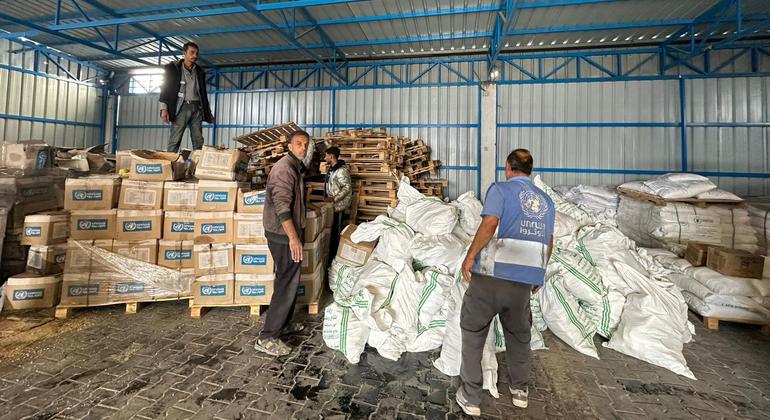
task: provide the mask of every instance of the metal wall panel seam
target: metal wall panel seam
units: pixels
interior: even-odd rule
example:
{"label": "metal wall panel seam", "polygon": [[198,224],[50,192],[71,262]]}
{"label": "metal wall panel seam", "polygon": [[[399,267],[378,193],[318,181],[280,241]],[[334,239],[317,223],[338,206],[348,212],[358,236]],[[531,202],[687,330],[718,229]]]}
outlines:
{"label": "metal wall panel seam", "polygon": [[[624,169],[611,169],[589,168],[561,168],[535,167],[532,172],[567,173],[605,174],[619,174],[642,175],[661,175],[673,172],[680,172],[675,170],[668,171],[664,170],[646,170]],[[719,177],[754,178],[766,178],[770,179],[770,173],[729,172],[705,171],[690,171],[689,173],[699,174],[704,176]],[[497,166],[497,171],[504,171],[506,168]]]}
{"label": "metal wall panel seam", "polygon": [[681,123],[649,122],[566,122],[562,123],[554,122],[529,122],[527,123],[498,123],[498,127],[519,128],[560,128],[583,127],[594,127],[603,128],[624,127],[680,127]]}
{"label": "metal wall panel seam", "polygon": [[687,120],[688,118],[686,112],[686,89],[685,80],[680,77],[679,82],[680,126],[681,124],[680,141],[681,162],[680,166],[682,172],[688,172],[687,136]]}
{"label": "metal wall panel seam", "polygon": [[47,123],[58,124],[67,126],[71,126],[94,127],[98,128],[101,126],[99,124],[89,123],[74,121],[62,120],[46,118],[35,117],[31,117],[18,115],[4,114],[0,114],[0,119],[8,119],[29,122],[34,122]]}

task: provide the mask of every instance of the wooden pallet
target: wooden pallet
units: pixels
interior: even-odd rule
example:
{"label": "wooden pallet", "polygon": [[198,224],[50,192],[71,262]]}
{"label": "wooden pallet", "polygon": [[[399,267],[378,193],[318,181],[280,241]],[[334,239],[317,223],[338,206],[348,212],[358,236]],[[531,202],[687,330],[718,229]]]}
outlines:
{"label": "wooden pallet", "polygon": [[355,181],[356,185],[366,189],[389,190],[398,190],[399,181],[395,179],[391,179],[383,178],[379,179],[375,178],[371,178],[367,179],[359,179]]}
{"label": "wooden pallet", "polygon": [[620,193],[641,201],[648,201],[660,206],[665,206],[669,203],[684,203],[703,208],[711,204],[728,204],[741,205],[745,206],[745,203],[741,200],[713,199],[698,199],[694,198],[672,199],[665,199],[659,196],[629,189],[620,187],[616,188]]}
{"label": "wooden pallet", "polygon": [[404,171],[404,175],[410,178],[410,180],[422,174],[428,173],[431,175],[436,175],[438,172],[438,168],[442,163],[439,161],[429,161],[425,162],[421,162],[415,166],[405,167]]}
{"label": "wooden pallet", "polygon": [[763,334],[770,334],[770,322],[757,321],[751,320],[745,320],[729,318],[723,318],[702,316],[702,320],[704,325],[707,329],[716,331],[719,330],[719,326],[720,322],[728,322],[761,326]]}
{"label": "wooden pallet", "polygon": [[295,131],[302,130],[299,126],[292,122],[250,133],[234,138],[234,140],[246,146],[257,146],[267,144],[280,142],[282,138],[290,134]]}
{"label": "wooden pallet", "polygon": [[57,305],[55,311],[55,319],[65,319],[70,317],[77,310],[88,308],[122,305],[125,305],[125,312],[128,314],[135,314],[144,306],[150,303],[172,301],[181,301],[188,300],[191,307],[193,300],[189,297],[180,297],[178,298],[168,298],[144,301],[116,302],[88,305]]}
{"label": "wooden pallet", "polygon": [[[223,304],[215,305],[211,304],[207,305],[198,305],[194,303],[192,299],[190,301],[190,314],[191,318],[201,318],[210,308],[225,307],[248,307],[250,310],[250,317],[259,317],[261,313],[261,306],[270,306],[266,304]],[[309,303],[299,304],[297,305],[307,305],[309,315],[317,315],[320,310],[321,300],[324,288],[321,288],[318,296]]]}
{"label": "wooden pallet", "polygon": [[363,195],[359,195],[358,202],[359,206],[368,207],[382,207],[386,208],[389,206],[395,208],[398,204],[398,200],[395,198]]}

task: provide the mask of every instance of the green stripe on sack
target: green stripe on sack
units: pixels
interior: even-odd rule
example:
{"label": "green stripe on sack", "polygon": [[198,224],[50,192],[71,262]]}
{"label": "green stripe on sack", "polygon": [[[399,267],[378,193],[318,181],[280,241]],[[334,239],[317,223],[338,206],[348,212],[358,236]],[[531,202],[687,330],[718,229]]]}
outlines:
{"label": "green stripe on sack", "polygon": [[496,347],[502,347],[504,342],[504,339],[498,331],[499,331],[499,323],[498,318],[494,318],[494,327],[495,343]]}
{"label": "green stripe on sack", "polygon": [[389,305],[392,298],[394,292],[395,286],[399,277],[399,276],[398,272],[394,277],[391,283],[390,289],[388,295],[383,303],[380,307],[379,309],[382,309]]}
{"label": "green stripe on sack", "polygon": [[584,338],[588,335],[585,328],[578,320],[572,309],[566,301],[566,299],[562,293],[556,285],[552,284],[552,287],[555,293],[570,321],[580,332]]}
{"label": "green stripe on sack", "polygon": [[340,349],[347,357],[347,344],[348,322],[350,311],[348,308],[343,308],[343,315],[341,324],[340,345]]}
{"label": "green stripe on sack", "polygon": [[610,328],[609,323],[611,308],[607,294],[605,294],[602,299],[603,303],[604,309],[602,317],[602,324],[601,322],[602,330],[606,336],[610,335]]}
{"label": "green stripe on sack", "polygon": [[555,254],[551,256],[555,259],[554,260],[561,264],[566,270],[572,274],[582,282],[591,288],[595,292],[600,295],[602,294],[601,288],[593,282],[575,267],[565,260],[559,256]]}

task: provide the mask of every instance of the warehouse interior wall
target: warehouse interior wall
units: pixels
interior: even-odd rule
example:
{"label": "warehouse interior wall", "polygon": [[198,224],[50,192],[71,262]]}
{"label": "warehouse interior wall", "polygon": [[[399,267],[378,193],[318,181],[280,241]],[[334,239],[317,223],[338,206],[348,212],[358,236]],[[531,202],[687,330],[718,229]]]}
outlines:
{"label": "warehouse interior wall", "polygon": [[[701,75],[693,65],[675,65],[661,76],[655,52],[633,50],[585,57],[573,52],[503,57],[502,79],[482,89],[480,60],[472,58],[410,63],[356,63],[351,69],[351,84],[341,87],[321,72],[314,73],[310,68],[226,69],[210,85],[217,120],[216,127],[204,125],[204,134],[210,143],[235,147],[233,137],[293,120],[317,136],[333,130],[360,127],[386,127],[391,134],[423,139],[432,147],[432,156],[444,165],[438,176],[450,179],[449,195],[453,198],[467,190],[484,191],[493,178],[501,181],[507,152],[518,147],[529,148],[534,154],[537,171],[549,184],[616,184],[673,171],[697,171],[708,175],[724,189],[743,195],[770,195],[770,159],[768,121],[770,61],[766,58],[749,61],[731,58],[731,52],[715,51],[710,60],[719,71]],[[134,95],[124,92],[118,97],[115,141],[118,148],[164,148],[169,128],[159,122],[156,94]],[[493,87],[494,96],[482,96]]]}
{"label": "warehouse interior wall", "polygon": [[32,46],[0,38],[0,133],[4,142],[12,143],[28,140],[42,140],[54,146],[83,148],[103,143],[104,110],[106,89],[99,85],[99,70],[95,67],[56,55],[52,52],[42,52]]}

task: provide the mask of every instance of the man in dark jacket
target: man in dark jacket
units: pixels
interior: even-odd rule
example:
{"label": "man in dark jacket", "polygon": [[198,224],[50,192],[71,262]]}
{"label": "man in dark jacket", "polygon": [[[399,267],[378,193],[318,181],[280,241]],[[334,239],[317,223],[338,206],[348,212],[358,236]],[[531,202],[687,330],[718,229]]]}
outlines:
{"label": "man in dark jacket", "polygon": [[290,322],[293,315],[300,278],[301,264],[303,253],[303,241],[306,218],[304,177],[305,166],[302,162],[306,155],[310,138],[309,134],[303,131],[296,131],[288,137],[288,154],[279,160],[270,170],[267,181],[263,223],[269,249],[274,260],[275,270],[274,288],[262,331],[255,345],[256,350],[275,356],[284,356],[292,351],[279,337],[283,333],[295,333],[304,330],[304,324]]}
{"label": "man in dark jacket", "polygon": [[184,53],[184,59],[167,64],[164,68],[165,74],[160,96],[160,117],[164,123],[172,123],[171,131],[167,150],[174,152],[179,150],[182,138],[186,127],[190,127],[190,134],[194,149],[201,149],[204,142],[202,131],[202,121],[213,123],[214,119],[210,108],[206,90],[205,71],[197,64],[199,47],[194,43],[189,42],[183,45]]}

